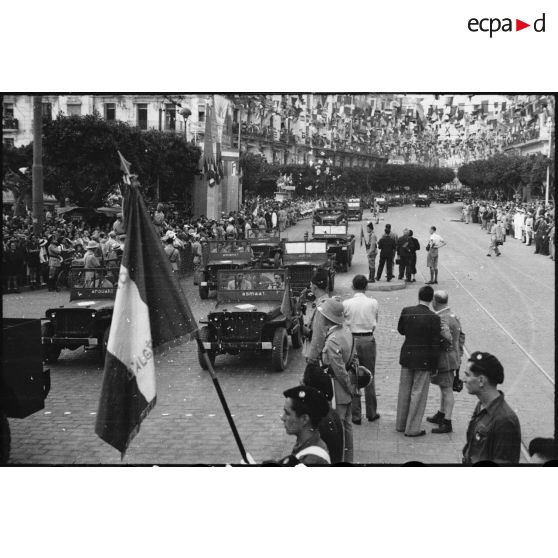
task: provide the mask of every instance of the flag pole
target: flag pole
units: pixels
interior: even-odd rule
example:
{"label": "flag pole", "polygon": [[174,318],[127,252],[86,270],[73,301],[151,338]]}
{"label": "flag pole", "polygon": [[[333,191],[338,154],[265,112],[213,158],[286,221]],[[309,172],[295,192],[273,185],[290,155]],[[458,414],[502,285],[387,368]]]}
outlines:
{"label": "flag pole", "polygon": [[244,462],[248,465],[249,461],[246,452],[227,403],[214,369],[210,359],[201,339],[199,335],[199,330],[195,330],[194,337],[202,354],[208,370],[211,376],[213,383],[222,406],[228,421],[234,437]]}

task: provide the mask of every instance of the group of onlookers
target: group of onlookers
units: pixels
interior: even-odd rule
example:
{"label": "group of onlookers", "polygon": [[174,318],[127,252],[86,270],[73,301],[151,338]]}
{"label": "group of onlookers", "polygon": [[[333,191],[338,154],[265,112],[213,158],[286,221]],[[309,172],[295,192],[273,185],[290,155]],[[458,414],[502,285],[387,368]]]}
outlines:
{"label": "group of onlookers", "polygon": [[[362,424],[362,388],[365,401],[365,417],[369,423],[379,419],[375,380],[377,349],[375,334],[378,324],[379,302],[366,294],[369,280],[363,275],[356,275],[352,282],[354,296],[342,302],[336,297],[330,298],[327,288],[329,276],[319,268],[312,277],[311,288],[314,302],[307,308],[304,327],[306,367],[300,386],[284,391],[286,401],[282,417],[287,433],[297,437],[291,455],[278,463],[323,464],[354,461],[353,426]],[[463,463],[472,464],[488,460],[497,463],[518,463],[520,458],[521,433],[518,417],[505,400],[498,386],[504,382],[504,370],[498,359],[490,353],[477,351],[470,354],[462,381],[458,376],[464,351],[465,336],[459,319],[449,304],[448,292],[425,285],[418,291],[418,304],[403,308],[398,323],[398,332],[405,338],[401,348],[399,362],[401,369],[394,429],[411,438],[426,435],[422,425],[430,384],[440,387],[440,410],[425,419],[434,425],[433,434],[453,433],[452,417],[454,394],[465,386],[468,393],[476,397],[478,402],[468,426],[462,459]],[[360,373],[360,367],[365,367],[369,374]],[[363,375],[368,379],[361,384]]]}
{"label": "group of onlookers", "polygon": [[479,200],[475,199],[465,201],[462,210],[462,219],[466,224],[473,223],[478,223],[482,229],[492,236],[488,255],[492,254],[499,255],[498,246],[504,243],[507,237],[512,237],[521,241],[528,246],[535,245],[534,253],[547,256],[555,260],[555,209],[553,205],[542,202],[524,203]]}
{"label": "group of onlookers", "polygon": [[[122,213],[118,213],[114,222],[107,221],[103,226],[90,225],[83,221],[64,215],[56,216],[56,212],[46,210],[41,234],[37,237],[33,232],[33,226],[30,212],[22,217],[12,215],[7,207],[3,213],[3,271],[5,292],[20,292],[21,286],[28,286],[32,289],[47,287],[56,291],[56,281],[64,262],[83,263],[88,249],[92,250],[102,265],[121,256],[126,232]],[[245,238],[248,231],[252,229],[268,231],[275,229],[282,231],[295,224],[301,218],[311,215],[312,202],[304,200],[277,202],[270,198],[257,198],[245,202],[238,211],[223,213],[218,219],[211,219],[204,216],[192,217],[189,212],[172,210],[164,204],[159,204],[151,213],[155,225],[167,250],[174,270],[183,273],[190,272],[201,264],[201,242],[209,239],[232,238]]]}

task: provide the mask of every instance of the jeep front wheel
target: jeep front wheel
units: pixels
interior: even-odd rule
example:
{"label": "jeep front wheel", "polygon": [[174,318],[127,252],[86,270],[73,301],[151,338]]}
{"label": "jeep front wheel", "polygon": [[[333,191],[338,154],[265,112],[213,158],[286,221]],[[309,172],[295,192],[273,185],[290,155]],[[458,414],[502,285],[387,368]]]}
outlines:
{"label": "jeep front wheel", "polygon": [[280,327],[275,330],[273,339],[272,350],[272,366],[275,371],[282,371],[286,368],[288,360],[288,338],[286,329],[284,327]]}
{"label": "jeep front wheel", "polygon": [[[56,363],[59,357],[61,352],[61,348],[53,344],[49,343],[42,344],[43,362],[50,364]],[[53,337],[53,328],[51,322],[41,323],[41,337]]]}
{"label": "jeep front wheel", "polygon": [[108,341],[110,333],[110,326],[105,329],[100,347],[100,357],[99,355],[101,367],[104,367],[106,356],[106,355],[108,348]]}
{"label": "jeep front wheel", "polygon": [[299,321],[299,325],[291,334],[291,340],[293,348],[297,349],[301,348],[303,343],[302,334],[302,325]]}

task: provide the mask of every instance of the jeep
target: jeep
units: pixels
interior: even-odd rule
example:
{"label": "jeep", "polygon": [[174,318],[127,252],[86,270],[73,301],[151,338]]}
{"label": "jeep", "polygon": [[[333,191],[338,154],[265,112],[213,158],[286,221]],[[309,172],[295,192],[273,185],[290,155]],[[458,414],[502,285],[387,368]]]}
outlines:
{"label": "jeep", "polygon": [[250,241],[244,240],[219,240],[217,241],[209,241],[203,245],[203,267],[201,271],[202,276],[199,285],[199,294],[201,299],[207,299],[209,295],[210,291],[215,291],[217,287],[217,272],[220,270],[229,270],[246,268],[250,267],[253,258],[253,254]]}
{"label": "jeep", "polygon": [[[293,348],[300,348],[302,343],[301,313],[296,311],[297,305],[293,299],[287,271],[263,269],[256,270],[238,269],[236,270],[218,270],[217,275],[217,300],[215,308],[201,323],[207,324],[200,329],[200,338],[212,364],[218,354],[238,354],[242,351],[269,351],[273,370],[282,371],[287,367],[289,352],[288,338],[290,335]],[[198,355],[200,366],[204,369],[208,368],[202,352],[198,347]]]}
{"label": "jeep", "polygon": [[333,291],[334,287],[335,271],[334,267],[335,258],[327,252],[327,243],[324,241],[293,241],[284,243],[283,268],[289,270],[289,282],[294,296],[298,297],[305,288],[309,287],[312,276],[314,272],[317,268],[324,268],[328,270],[329,277],[328,286],[329,292]]}
{"label": "jeep", "polygon": [[348,226],[346,224],[332,226],[318,225],[313,225],[313,239],[316,241],[326,241],[327,247],[327,253],[335,257],[335,269],[342,271],[347,271],[351,267],[355,246],[355,239],[354,235],[348,233]]}
{"label": "jeep", "polygon": [[100,363],[104,363],[118,280],[119,265],[115,263],[115,267],[91,268],[76,267],[70,270],[71,281],[70,296],[70,303],[59,307],[53,307],[46,310],[45,317],[41,324],[42,338],[43,360],[48,363],[53,363],[57,361],[63,349],[74,350],[82,346],[87,350],[98,350]]}
{"label": "jeep", "polygon": [[268,232],[255,229],[249,229],[246,234],[246,240],[250,242],[253,258],[251,263],[253,268],[276,268],[280,267],[283,254],[283,245],[278,228]]}

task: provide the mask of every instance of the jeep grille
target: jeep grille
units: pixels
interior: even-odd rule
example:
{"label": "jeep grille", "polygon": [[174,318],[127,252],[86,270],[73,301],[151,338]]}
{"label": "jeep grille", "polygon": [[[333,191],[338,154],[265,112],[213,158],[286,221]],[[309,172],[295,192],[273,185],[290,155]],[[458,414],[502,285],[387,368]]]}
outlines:
{"label": "jeep grille", "polygon": [[92,318],[92,310],[76,309],[57,309],[53,320],[54,334],[55,336],[66,337],[81,337],[88,336],[90,329]]}
{"label": "jeep grille", "polygon": [[289,278],[290,285],[295,296],[299,296],[303,289],[308,287],[310,283],[312,277],[313,271],[316,267],[304,266],[294,266],[289,268]]}
{"label": "jeep grille", "polygon": [[263,326],[265,322],[265,314],[258,312],[235,312],[233,313],[225,313],[219,316],[213,323],[216,327],[220,339],[224,341],[257,341],[260,339]]}

